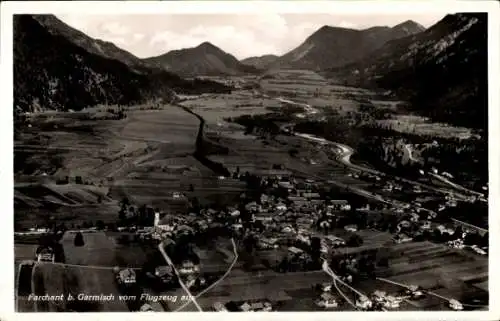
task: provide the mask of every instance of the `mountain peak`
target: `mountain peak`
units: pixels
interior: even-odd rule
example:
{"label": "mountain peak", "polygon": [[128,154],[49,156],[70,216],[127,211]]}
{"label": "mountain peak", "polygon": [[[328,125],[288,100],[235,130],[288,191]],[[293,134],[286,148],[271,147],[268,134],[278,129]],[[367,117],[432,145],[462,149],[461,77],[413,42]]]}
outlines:
{"label": "mountain peak", "polygon": [[181,75],[190,77],[195,76],[220,75],[222,74],[227,75],[251,73],[257,73],[257,69],[244,64],[238,61],[235,57],[209,42],[205,41],[197,46],[168,52],[162,55],[145,59],[146,61],[162,68]]}
{"label": "mountain peak", "polygon": [[397,29],[408,30],[408,32],[412,33],[416,33],[421,32],[425,30],[425,27],[418,23],[412,20],[407,20],[393,27],[393,29]]}
{"label": "mountain peak", "polygon": [[202,43],[196,48],[211,48],[214,49],[212,48],[220,49],[217,47],[211,43],[207,41],[206,41]]}
{"label": "mountain peak", "polygon": [[324,25],[315,32],[315,34],[323,34],[340,31],[358,31],[358,30],[350,28],[340,27],[342,26],[336,26]]}
{"label": "mountain peak", "polygon": [[323,32],[331,29],[334,27],[327,25],[323,25],[323,26],[319,28],[316,32]]}
{"label": "mountain peak", "polygon": [[379,48],[388,41],[414,34],[422,30],[416,31],[415,22],[410,22],[395,29],[385,26],[376,26],[363,30],[324,25],[307,38],[301,45],[279,58],[277,62],[273,66],[277,67],[282,66],[288,67],[320,70],[326,68],[339,66],[353,62],[365,56],[374,50]]}
{"label": "mountain peak", "polygon": [[[331,74],[337,79],[346,79],[349,85],[373,86],[393,91],[423,114],[430,117],[462,126],[482,129],[487,128],[487,67],[487,16],[474,13],[448,15],[424,31],[409,37],[405,36],[399,39],[388,42],[378,50],[352,64],[337,69]],[[411,21],[407,21],[393,28],[394,33],[408,34],[404,28],[417,24]],[[358,75],[362,69],[362,76]]]}
{"label": "mountain peak", "polygon": [[325,25],[318,29],[306,39],[306,42],[317,42],[315,43],[333,42],[340,38],[347,37],[360,33],[359,30],[352,29],[334,26]]}
{"label": "mountain peak", "polygon": [[218,55],[224,55],[227,53],[223,51],[223,50],[211,43],[207,41],[205,41],[196,47],[192,48],[190,48],[203,53],[208,53]]}

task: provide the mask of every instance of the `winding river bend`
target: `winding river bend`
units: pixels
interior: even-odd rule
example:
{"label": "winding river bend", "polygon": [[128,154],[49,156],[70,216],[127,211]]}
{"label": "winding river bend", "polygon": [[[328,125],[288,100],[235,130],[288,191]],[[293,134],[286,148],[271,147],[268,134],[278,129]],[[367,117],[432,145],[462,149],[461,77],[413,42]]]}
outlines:
{"label": "winding river bend", "polygon": [[[294,132],[294,135],[313,142],[331,146],[333,151],[338,154],[337,161],[346,166],[354,170],[368,173],[382,177],[387,177],[394,180],[446,195],[452,195],[459,199],[468,199],[468,195],[475,195],[470,191],[454,183],[450,182],[449,186],[454,189],[453,191],[448,189],[440,188],[403,178],[395,176],[370,168],[365,167],[351,162],[351,156],[356,152],[353,148],[347,145],[327,140],[327,139],[310,134]],[[218,175],[226,176],[230,176],[229,170],[222,164],[214,161],[208,158],[211,149],[224,149],[224,148],[208,140],[204,135],[205,121],[203,117],[187,107],[177,103],[177,106],[196,117],[200,121],[196,142],[196,149],[193,155],[197,160]],[[385,203],[395,205],[404,205],[404,203],[386,198],[371,192],[354,186],[350,186],[330,179],[328,182],[351,191],[359,195]],[[280,97],[274,97],[274,99],[286,105],[290,105],[302,107],[307,115],[316,115],[321,114],[319,110],[305,103],[296,102],[291,100]],[[317,177],[317,179],[324,180],[324,177]],[[429,211],[423,208],[420,210]],[[464,193],[459,193],[457,190]]]}
{"label": "winding river bend", "polygon": [[[327,140],[327,139],[310,134],[294,132],[294,135],[321,144],[334,146],[338,152],[340,151],[337,161],[353,169],[382,177],[389,177],[395,180],[416,186],[439,193],[447,195],[451,194],[455,197],[461,199],[467,199],[468,197],[466,194],[478,196],[482,194],[467,189],[457,184],[448,181],[448,185],[452,188],[465,193],[463,194],[458,192],[432,186],[425,184],[400,177],[390,175],[377,170],[352,163],[350,159],[356,150],[347,145]],[[319,113],[319,110],[307,104],[303,103],[295,102],[291,100],[280,97],[275,97],[276,100],[282,103],[295,106],[303,107],[306,113],[310,115],[315,115]],[[372,194],[371,192],[365,191],[364,192]]]}

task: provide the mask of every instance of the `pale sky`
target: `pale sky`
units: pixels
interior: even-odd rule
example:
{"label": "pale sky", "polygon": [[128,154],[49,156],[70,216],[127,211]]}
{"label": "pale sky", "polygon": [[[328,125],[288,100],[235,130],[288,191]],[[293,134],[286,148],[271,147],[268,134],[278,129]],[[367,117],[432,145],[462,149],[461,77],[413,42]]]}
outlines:
{"label": "pale sky", "polygon": [[281,55],[296,47],[315,31],[324,25],[337,26],[358,29],[368,28],[374,26],[387,26],[391,27],[406,20],[414,20],[427,28],[443,18],[444,14],[387,14],[357,15],[307,14],[284,14],[265,13],[248,15],[228,14],[191,14],[93,15],[71,14],[56,15],[64,22],[94,38],[109,41],[141,58],[159,55],[171,50],[194,47],[205,41],[208,41],[239,59],[267,54]]}

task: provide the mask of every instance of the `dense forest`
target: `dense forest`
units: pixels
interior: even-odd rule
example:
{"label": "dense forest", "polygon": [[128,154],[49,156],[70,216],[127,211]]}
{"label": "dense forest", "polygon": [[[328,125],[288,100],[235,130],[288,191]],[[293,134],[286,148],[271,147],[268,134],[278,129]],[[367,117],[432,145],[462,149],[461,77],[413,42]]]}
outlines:
{"label": "dense forest", "polygon": [[[381,170],[397,175],[407,176],[417,176],[419,169],[429,170],[433,168],[453,174],[455,182],[463,184],[470,188],[478,189],[488,181],[488,148],[487,139],[472,137],[468,139],[450,138],[445,138],[424,134],[399,132],[373,121],[379,118],[386,118],[389,113],[377,111],[376,115],[372,113],[351,113],[347,115],[331,115],[324,121],[301,120],[296,123],[292,129],[296,132],[312,134],[332,141],[346,144],[354,148],[356,152],[353,157],[354,162],[358,161],[370,164]],[[271,113],[264,115],[244,115],[231,120],[245,127],[245,133],[250,133],[274,136],[280,133],[279,123],[291,121],[289,116],[277,113]],[[419,156],[418,160],[410,159],[405,148],[406,143],[417,147]]]}

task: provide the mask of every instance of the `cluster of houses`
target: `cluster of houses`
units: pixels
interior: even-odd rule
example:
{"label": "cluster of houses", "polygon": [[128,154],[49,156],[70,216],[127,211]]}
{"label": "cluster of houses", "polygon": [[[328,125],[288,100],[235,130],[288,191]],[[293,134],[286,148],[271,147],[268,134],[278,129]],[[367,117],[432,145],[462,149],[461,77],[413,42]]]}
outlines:
{"label": "cluster of houses", "polygon": [[[329,201],[321,200],[318,193],[305,193],[302,197],[295,196],[289,197],[285,200],[281,199],[270,200],[269,196],[263,195],[260,205],[253,201],[245,206],[252,214],[252,221],[260,223],[256,225],[261,227],[260,235],[258,239],[257,248],[264,250],[278,249],[281,245],[292,244],[302,244],[307,247],[311,245],[311,239],[318,234],[315,230],[319,225],[322,228],[331,223],[326,219],[321,219],[324,217],[334,216],[335,212],[349,211],[351,209],[349,203],[344,200],[331,200]],[[326,253],[332,248],[345,246],[346,240],[334,235],[330,234],[321,236],[321,252]],[[288,249],[289,254],[296,257],[307,256],[302,248],[294,246],[289,246]]]}
{"label": "cluster of houses", "polygon": [[[407,213],[400,216],[393,239],[397,243],[403,243],[421,239],[425,234],[430,235],[433,237],[439,236],[439,239],[446,241],[449,247],[460,249],[469,248],[481,255],[487,255],[488,246],[481,246],[478,244],[467,247],[464,243],[465,238],[471,233],[480,235],[481,238],[487,231],[470,225],[456,220],[453,220],[447,223],[438,223],[434,220],[436,216],[432,214],[425,216],[420,215],[416,213]],[[456,232],[459,226],[462,232],[460,236]]]}
{"label": "cluster of houses", "polygon": [[264,299],[265,300],[251,300],[239,302],[229,302],[225,305],[220,302],[214,303],[212,307],[214,311],[221,312],[226,312],[231,311],[225,306],[232,306],[232,310],[243,312],[269,312],[273,311],[273,307],[272,303],[268,300]]}
{"label": "cluster of houses", "polygon": [[269,302],[256,301],[254,302],[245,302],[239,307],[242,312],[260,312],[258,311],[264,312],[268,312],[272,311],[272,304]]}
{"label": "cluster of houses", "polygon": [[[154,216],[154,221],[153,226],[148,226],[137,229],[132,229],[142,239],[151,239],[161,241],[171,238],[174,238],[183,235],[189,235],[195,233],[195,228],[192,223],[196,219],[192,216],[182,216],[165,214],[159,211],[155,211]],[[202,228],[208,224],[203,220],[198,220],[195,225]],[[131,230],[131,227],[123,227],[122,230]]]}
{"label": "cluster of houses", "polygon": [[[320,235],[320,252],[325,254],[338,247],[346,246],[346,240],[331,233],[318,233],[318,227],[328,229],[336,217],[353,215],[353,205],[346,200],[332,200],[322,196],[319,186],[312,179],[300,180],[280,175],[271,175],[260,177],[260,184],[265,187],[257,199],[242,198],[246,202],[233,206],[228,206],[223,209],[203,208],[197,213],[190,213],[186,215],[165,215],[155,211],[153,226],[142,228],[136,232],[144,238],[150,238],[158,241],[173,240],[182,235],[192,235],[218,226],[230,230],[237,235],[247,235],[253,233],[258,236],[256,245],[258,250],[272,250],[285,247],[288,260],[308,262],[312,256],[307,249],[311,247],[312,239]],[[397,217],[397,224],[394,236],[395,243],[408,242],[425,232],[438,230],[443,234],[456,232],[452,226],[434,224],[435,213],[428,211],[414,211],[410,208],[401,208],[400,213],[393,209],[391,214]],[[185,275],[190,285],[195,283],[201,267],[190,261],[185,261],[177,268],[181,275]],[[397,298],[377,293],[374,298],[386,308],[393,308],[400,303]],[[161,279],[169,280],[174,272],[166,267],[157,267],[154,274]],[[258,311],[268,307],[263,304],[247,302],[241,305],[241,311]],[[327,307],[338,304],[325,293],[318,301],[319,305]],[[367,309],[373,300],[360,298],[356,304],[361,308]],[[355,233],[359,228],[355,223],[342,226],[346,231]],[[368,206],[366,216],[370,218]],[[363,212],[361,207],[355,212]],[[224,308],[219,306],[216,311]],[[414,205],[419,209],[419,204]]]}
{"label": "cluster of houses", "polygon": [[[318,191],[313,180],[306,180],[299,182],[294,179],[285,180],[280,177],[267,176],[262,178],[263,183],[271,186],[265,193],[261,193],[258,199],[246,199],[246,203],[216,209],[208,207],[202,208],[196,213],[189,213],[185,215],[175,215],[165,214],[155,209],[153,226],[139,228],[135,230],[141,239],[169,242],[174,242],[183,235],[193,235],[219,226],[240,235],[251,233],[259,235],[257,239],[257,249],[266,250],[285,248],[287,257],[291,260],[300,261],[310,261],[309,249],[313,237],[317,235],[318,220],[322,217],[333,217],[337,214],[347,215],[352,206],[345,200],[325,200]],[[321,238],[321,253],[327,253],[332,248],[346,246],[346,241],[340,237],[329,234]],[[177,267],[180,274],[193,275],[199,274],[200,267],[187,260]],[[157,267],[154,275],[165,283],[172,279],[172,271],[164,267]],[[277,196],[272,193],[272,189],[285,189],[288,193],[283,196]],[[329,224],[325,221],[320,224]]]}
{"label": "cluster of houses", "polygon": [[372,295],[372,300],[384,308],[389,309],[396,309],[400,307],[400,303],[404,300],[404,298],[399,296],[390,295],[383,291],[376,290]]}
{"label": "cluster of houses", "polygon": [[[367,296],[365,295],[358,295],[355,301],[356,307],[361,310],[383,310],[396,309],[400,307],[400,305],[405,299],[418,300],[425,296],[422,290],[417,286],[412,286],[398,293],[389,294],[384,291],[376,290]],[[317,284],[315,288],[319,288],[321,293],[318,299],[315,300],[315,304],[320,307],[327,309],[335,308],[340,305],[340,301],[338,295],[332,294],[333,290],[333,284],[329,283]],[[458,302],[450,302],[450,306],[452,304],[458,306]]]}

